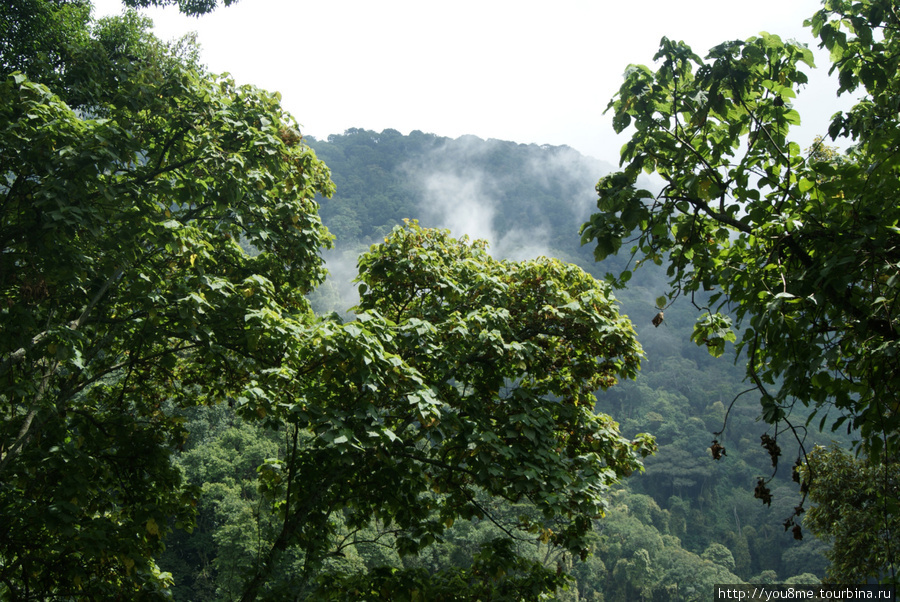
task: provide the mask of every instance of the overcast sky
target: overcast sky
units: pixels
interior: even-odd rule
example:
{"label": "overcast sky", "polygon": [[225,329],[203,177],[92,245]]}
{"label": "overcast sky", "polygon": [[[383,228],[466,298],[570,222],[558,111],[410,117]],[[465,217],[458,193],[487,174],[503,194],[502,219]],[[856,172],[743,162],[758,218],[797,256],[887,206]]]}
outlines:
{"label": "overcast sky", "polygon": [[[721,41],[747,38],[763,30],[816,45],[801,23],[821,6],[819,0],[757,0],[753,2],[726,0],[541,0],[456,0],[449,2],[418,0],[244,0],[198,19],[183,17],[173,8],[145,11],[155,22],[157,35],[166,40],[196,30],[203,49],[203,61],[213,72],[229,72],[239,81],[282,92],[284,105],[302,125],[303,133],[322,138],[354,126],[379,131],[389,127],[406,134],[416,129],[454,138],[464,134],[528,143],[572,146],[581,152],[616,164],[624,138],[616,136],[603,112],[629,63],[651,64],[661,36],[683,40],[701,55]],[[833,86],[829,86],[822,72],[796,103],[806,126],[797,140],[805,147],[816,133],[824,132],[827,119],[836,109]],[[97,16],[120,13],[120,0],[94,0]],[[827,68],[824,54],[816,62]]]}

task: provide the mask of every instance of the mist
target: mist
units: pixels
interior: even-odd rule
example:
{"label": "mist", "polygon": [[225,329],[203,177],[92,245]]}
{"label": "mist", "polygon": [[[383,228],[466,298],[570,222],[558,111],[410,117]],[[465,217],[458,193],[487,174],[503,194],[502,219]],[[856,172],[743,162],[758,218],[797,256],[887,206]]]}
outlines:
{"label": "mist", "polygon": [[[580,246],[579,229],[596,207],[596,182],[614,166],[582,155],[570,147],[539,146],[468,136],[451,139],[415,132],[406,137],[391,129],[379,133],[350,129],[343,136],[330,136],[328,142],[311,142],[317,153],[332,169],[338,190],[335,198],[323,204],[323,222],[337,233],[336,248],[323,253],[330,274],[327,283],[311,296],[316,310],[345,312],[358,302],[357,286],[351,283],[356,276],[358,254],[381,241],[390,229],[406,219],[417,219],[422,226],[449,230],[453,237],[487,240],[489,253],[496,259],[522,261],[544,256],[585,265],[594,263],[590,248]],[[377,172],[375,183],[355,190],[356,181],[348,173]],[[358,217],[358,223],[353,223],[350,217]]]}
{"label": "mist", "polygon": [[[453,236],[488,240],[490,254],[496,258],[518,261],[559,254],[552,241],[552,230],[559,229],[561,220],[575,242],[579,226],[588,218],[596,198],[594,187],[598,178],[612,167],[587,157],[568,147],[541,147],[466,136],[453,140],[447,140],[427,155],[410,160],[402,167],[408,178],[420,191],[421,225],[449,229]],[[518,151],[526,160],[506,165],[510,151]],[[552,206],[546,206],[541,200],[551,198]]]}
{"label": "mist", "polygon": [[431,171],[426,169],[412,174],[412,178],[420,184],[423,193],[420,207],[423,225],[449,229],[456,238],[466,235],[471,239],[485,239],[492,243],[497,241],[493,223],[497,202],[495,194],[491,192],[490,185],[484,181],[484,174],[479,172],[457,173],[445,171]]}

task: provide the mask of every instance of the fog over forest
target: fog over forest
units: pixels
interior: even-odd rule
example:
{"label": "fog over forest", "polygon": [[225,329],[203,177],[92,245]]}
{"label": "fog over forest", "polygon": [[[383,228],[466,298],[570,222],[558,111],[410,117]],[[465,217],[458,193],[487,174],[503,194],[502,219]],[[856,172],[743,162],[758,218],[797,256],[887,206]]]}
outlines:
{"label": "fog over forest", "polygon": [[[682,583],[691,579],[788,580],[810,583],[823,577],[825,544],[813,538],[796,541],[780,527],[800,498],[786,462],[780,466],[771,509],[752,498],[756,477],[772,472],[769,459],[758,445],[765,428],[758,423],[758,401],[746,394],[730,409],[727,427],[719,439],[728,445],[727,461],[714,462],[709,453],[710,440],[723,427],[726,407],[747,387],[732,355],[716,359],[688,340],[697,314],[689,299],[681,299],[666,309],[664,322],[657,328],[650,323],[658,311],[655,301],[665,289],[665,273],[652,265],[636,271],[627,288],[616,292],[622,311],[633,320],[646,355],[641,376],[634,383],[623,383],[598,397],[598,409],[611,414],[628,433],[653,432],[661,444],[660,453],[647,460],[647,474],[630,478],[616,499],[622,500],[609,525],[599,524],[599,532],[614,532],[637,503],[653,535],[625,531],[622,547],[602,548],[598,556],[608,568],[645,548],[663,568],[657,578],[663,583],[685,569],[695,575],[677,577]],[[321,200],[324,221],[337,234],[336,249],[326,254],[332,275],[322,290],[336,289],[340,294],[313,294],[314,302],[351,306],[358,297],[349,282],[356,273],[357,252],[374,243],[403,218],[419,219],[423,226],[448,228],[453,235],[487,239],[494,256],[516,260],[548,255],[576,263],[601,278],[626,268],[627,256],[594,263],[591,245],[580,246],[578,230],[595,205],[597,179],[614,168],[564,147],[541,147],[467,136],[453,140],[415,132],[407,137],[391,131],[352,130],[324,141],[308,141],[331,168],[338,190],[333,198]],[[340,234],[351,231],[348,216],[370,214],[371,224],[358,223],[359,238]],[[394,202],[371,210],[368,198],[392,190]],[[612,591],[609,585],[578,583],[584,591]],[[657,550],[644,537],[659,538]],[[731,576],[716,573],[724,566]],[[786,457],[797,451],[784,448]]]}
{"label": "fog over forest", "polygon": [[[348,307],[355,303],[355,289],[348,283],[356,276],[356,256],[359,250],[380,241],[390,225],[405,219],[416,219],[422,226],[449,229],[454,236],[488,240],[490,254],[498,258],[519,260],[563,254],[588,258],[591,250],[578,248],[578,231],[592,210],[596,194],[594,190],[598,177],[612,170],[612,165],[586,157],[568,147],[525,145],[470,136],[451,139],[417,133],[405,138],[391,129],[379,134],[371,132],[350,136],[339,154],[331,155],[331,146],[342,140],[342,136],[331,136],[328,141],[307,140],[333,170],[338,190],[333,199],[320,199],[324,220],[336,236],[335,249],[325,252],[329,273],[329,286],[338,290]],[[373,179],[365,185],[395,193],[401,199],[391,198],[379,214],[377,207],[373,215],[374,223],[366,228],[369,233],[358,237],[342,227],[344,222],[328,220],[331,215],[344,216],[346,205],[362,201],[362,195],[369,194],[356,174],[342,173],[342,161],[355,162],[373,152],[380,154],[375,165],[358,166]],[[363,144],[364,151],[351,145]]]}

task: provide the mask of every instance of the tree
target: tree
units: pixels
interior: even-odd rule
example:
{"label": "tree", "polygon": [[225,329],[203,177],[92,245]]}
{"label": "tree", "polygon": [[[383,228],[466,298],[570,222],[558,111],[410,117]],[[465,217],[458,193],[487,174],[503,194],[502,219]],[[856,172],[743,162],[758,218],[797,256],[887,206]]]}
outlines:
{"label": "tree", "polygon": [[[65,36],[63,67],[44,61],[42,51],[16,63],[4,55],[3,64],[35,69],[53,88],[33,82],[25,72],[11,73],[0,84],[0,329],[0,591],[0,596],[12,598],[150,596],[167,584],[151,560],[171,527],[191,524],[193,495],[170,460],[186,436],[178,408],[222,401],[250,390],[255,401],[276,395],[258,375],[277,368],[281,359],[265,341],[289,326],[298,329],[312,319],[304,295],[325,276],[318,250],[330,240],[318,218],[314,196],[332,191],[327,170],[301,141],[294,120],[281,109],[278,96],[207,75],[149,35],[146,22],[132,13]],[[47,2],[43,7],[49,16],[71,5]],[[250,257],[238,242],[252,244],[260,253]]]}
{"label": "tree", "polygon": [[713,543],[702,553],[701,558],[708,560],[732,572],[735,570],[735,560],[730,550],[722,544],[717,543]]}
{"label": "tree", "polygon": [[[810,407],[807,423],[856,430],[859,447],[873,464],[895,460],[900,449],[900,388],[898,300],[900,249],[900,203],[896,202],[900,135],[896,105],[898,79],[898,14],[889,0],[856,1],[830,0],[807,23],[831,53],[832,71],[838,72],[839,92],[863,95],[853,110],[835,115],[828,131],[832,139],[853,142],[845,154],[836,156],[817,145],[806,156],[789,135],[801,118],[790,102],[807,78],[801,68],[814,66],[810,50],[765,32],[749,40],[721,43],[703,60],[684,44],[663,38],[658,55],[659,69],[631,66],[618,93],[609,105],[617,132],[633,126],[633,135],[621,152],[623,170],[599,180],[598,212],[582,228],[582,242],[596,241],[596,259],[615,254],[628,239],[635,268],[647,262],[666,265],[670,290],[656,301],[661,309],[682,295],[703,310],[691,338],[719,356],[731,340],[746,360],[746,376],[761,395],[762,418],[775,427],[775,436],[764,443],[776,462],[778,434],[801,427],[808,414],[794,411],[796,402]],[[641,172],[656,173],[664,182],[658,196],[636,187]],[[617,277],[621,285],[632,275],[627,270]]]}
{"label": "tree", "polygon": [[41,0],[17,0],[3,3],[0,10],[0,74],[4,79],[15,70],[28,73],[31,80],[51,85],[51,82],[58,82],[63,72],[63,66],[70,59],[69,52],[86,41],[88,30],[87,26],[90,16],[90,4],[76,0],[59,0],[52,2]]}
{"label": "tree", "polygon": [[[153,6],[160,7],[173,6],[177,6],[181,13],[191,16],[198,16],[212,12],[219,6],[219,0],[122,0],[125,5],[132,8],[145,8]],[[226,7],[235,3],[239,0],[223,0],[222,5]]]}
{"label": "tree", "polygon": [[833,583],[864,583],[871,579],[890,577],[896,579],[896,575],[888,572],[895,569],[900,549],[896,535],[900,527],[900,514],[895,506],[886,506],[885,499],[896,498],[900,483],[900,468],[897,463],[875,465],[859,460],[837,447],[827,448],[817,447],[810,453],[808,463],[804,468],[804,477],[810,481],[810,499],[815,505],[805,513],[803,524],[823,540],[833,542],[832,549],[824,552],[829,561],[828,580]]}
{"label": "tree", "polygon": [[[630,323],[618,314],[609,288],[573,266],[548,259],[513,264],[490,259],[482,242],[455,241],[446,233],[407,225],[360,259],[362,298],[354,322],[313,315],[306,294],[325,277],[319,250],[331,244],[313,198],[333,192],[328,170],[305,144],[277,95],[212,76],[197,67],[191,47],[166,47],[149,33],[147,21],[133,13],[92,24],[83,19],[50,55],[27,44],[3,58],[5,80],[0,85],[0,329],[0,596],[16,599],[77,598],[163,598],[172,578],[153,563],[169,531],[193,525],[197,494],[171,460],[191,435],[183,427],[190,407],[228,403],[244,420],[284,431],[285,452],[259,465],[257,490],[268,509],[271,536],[250,565],[240,591],[245,600],[316,589],[312,580],[361,533],[394,538],[401,553],[412,554],[436,541],[455,519],[497,520],[506,537],[486,545],[472,568],[492,590],[532,598],[562,582],[560,574],[514,555],[509,538],[532,538],[584,556],[592,519],[603,514],[607,490],[655,448],[651,437],[623,438],[611,417],[593,414],[594,392],[637,374],[641,352]],[[480,500],[478,496],[531,501],[536,510],[503,525]],[[409,575],[375,571],[369,576],[332,574],[331,594],[361,582],[402,587]],[[235,487],[219,487],[223,509],[243,513]],[[269,578],[286,557],[300,567],[278,581]],[[70,4],[47,1],[44,16],[55,19]],[[454,590],[472,574],[450,575]]]}
{"label": "tree", "polygon": [[[302,335],[293,361],[272,376],[284,381],[280,402],[265,408],[287,422],[292,439],[283,459],[271,459],[261,469],[261,486],[283,523],[268,553],[262,556],[242,598],[247,601],[265,593],[268,577],[290,550],[300,550],[305,567],[284,586],[294,592],[310,590],[324,560],[357,543],[352,534],[375,527],[382,537],[392,536],[401,555],[415,554],[441,539],[445,529],[460,519],[492,520],[508,538],[527,538],[557,545],[584,557],[593,519],[604,514],[607,492],[615,482],[640,468],[640,458],[654,450],[650,436],[622,437],[611,417],[593,413],[594,392],[636,374],[640,350],[629,322],[618,315],[608,288],[575,266],[548,259],[520,262],[495,261],[487,254],[484,241],[454,240],[447,231],[425,229],[408,222],[359,259],[361,300],[354,321],[344,323],[326,318]],[[416,573],[373,572],[368,576],[330,577],[324,590],[332,597],[361,588],[360,577],[385,588],[387,577],[396,578],[395,586],[417,582]],[[505,524],[480,500],[481,496],[533,503],[535,510]],[[534,586],[534,571],[511,561],[526,581],[513,588]]]}
{"label": "tree", "polygon": [[678,538],[668,534],[671,515],[646,496],[619,491],[608,517],[597,528],[602,536],[596,554],[609,569],[609,579],[596,579],[588,582],[608,600],[708,600],[710,588],[717,583],[742,583],[731,571],[734,563],[729,551],[719,544],[712,544],[702,557],[683,548]]}

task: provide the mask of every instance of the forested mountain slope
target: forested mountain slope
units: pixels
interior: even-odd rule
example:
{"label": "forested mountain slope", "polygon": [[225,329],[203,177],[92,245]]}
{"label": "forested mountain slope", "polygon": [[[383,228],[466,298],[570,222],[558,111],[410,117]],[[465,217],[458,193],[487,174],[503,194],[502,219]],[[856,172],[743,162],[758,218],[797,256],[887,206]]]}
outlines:
{"label": "forested mountain slope", "polygon": [[[583,156],[569,147],[537,146],[466,136],[454,140],[414,131],[405,137],[393,129],[381,132],[353,129],[325,140],[305,139],[330,169],[338,192],[332,199],[321,199],[320,214],[336,239],[336,249],[325,253],[335,290],[319,291],[328,296],[327,305],[348,307],[354,303],[354,294],[345,284],[354,277],[357,254],[379,240],[404,219],[418,219],[423,226],[449,228],[454,236],[488,239],[493,256],[515,259],[551,256],[585,267],[593,263],[591,249],[579,246],[577,232],[592,208],[593,187],[598,174],[608,172],[613,166]],[[348,297],[342,301],[335,298],[335,293]]]}
{"label": "forested mountain slope", "polygon": [[[734,559],[724,564],[743,580],[784,580],[804,574],[823,577],[825,544],[809,536],[797,541],[781,525],[799,501],[799,490],[791,480],[790,466],[799,450],[785,445],[778,476],[769,486],[774,492],[771,508],[752,496],[758,478],[774,473],[770,456],[759,443],[766,427],[758,422],[759,401],[745,394],[732,406],[732,401],[747,388],[730,352],[716,360],[689,339],[696,313],[685,299],[667,309],[662,324],[654,328],[655,300],[663,289],[661,270],[644,268],[617,295],[624,311],[634,322],[647,357],[636,382],[623,383],[598,397],[598,408],[619,420],[625,433],[651,432],[660,444],[660,452],[646,461],[646,474],[630,479],[622,496],[649,495],[661,521],[641,520],[643,529],[657,530],[673,548],[700,555],[714,544],[724,545]],[[494,255],[515,258],[546,254],[577,263],[599,278],[626,267],[623,259],[615,256],[598,265],[589,247],[580,247],[577,232],[595,201],[594,183],[612,166],[580,155],[571,148],[528,145],[466,137],[454,140],[414,131],[406,137],[395,131],[350,130],[325,140],[308,141],[330,168],[338,190],[332,199],[322,200],[322,219],[336,236],[336,250],[328,257],[333,280],[319,291],[317,301],[341,310],[352,303],[353,292],[347,281],[357,251],[375,240],[404,218],[419,219],[426,226],[450,227],[454,235],[468,234],[489,239]],[[641,546],[600,544],[597,557],[602,560],[611,577],[618,562],[632,562]],[[656,589],[673,585],[663,553],[650,550]],[[618,532],[616,523],[634,511],[634,504],[622,503],[623,511],[612,514],[599,530]],[[726,457],[714,462],[709,449],[714,434],[726,426],[719,440],[728,448]],[[803,443],[811,448],[813,437]],[[826,437],[814,441],[829,444]]]}
{"label": "forested mountain slope", "polygon": [[609,171],[613,166],[582,156],[572,148],[530,145],[466,136],[454,140],[416,131],[405,137],[393,129],[378,133],[362,130],[348,130],[345,134],[330,136],[327,141],[306,140],[329,167],[339,192],[337,196],[323,202],[320,213],[339,241],[366,240],[382,236],[403,218],[419,218],[425,226],[447,226],[457,235],[464,233],[490,239],[500,254],[514,254],[516,237],[527,235],[532,245],[542,242],[548,247],[569,252],[579,247],[570,235],[585,219],[591,208],[592,181],[597,174]]}

